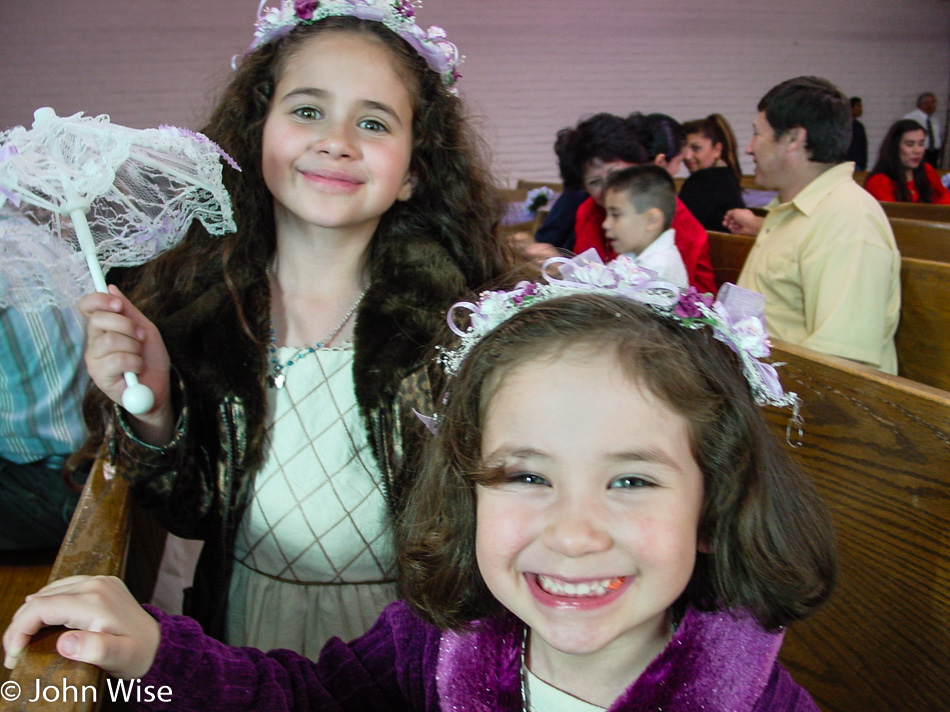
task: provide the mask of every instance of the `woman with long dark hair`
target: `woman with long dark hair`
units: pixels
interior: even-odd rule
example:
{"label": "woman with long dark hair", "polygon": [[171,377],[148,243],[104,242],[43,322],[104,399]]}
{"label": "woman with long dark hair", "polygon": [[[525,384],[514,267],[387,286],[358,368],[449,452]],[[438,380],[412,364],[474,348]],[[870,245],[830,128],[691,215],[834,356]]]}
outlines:
{"label": "woman with long dark hair", "polygon": [[950,204],[950,192],[944,187],[932,166],[923,160],[926,142],[926,131],[916,120],[903,119],[892,125],[881,144],[877,161],[865,182],[865,187],[878,201]]}

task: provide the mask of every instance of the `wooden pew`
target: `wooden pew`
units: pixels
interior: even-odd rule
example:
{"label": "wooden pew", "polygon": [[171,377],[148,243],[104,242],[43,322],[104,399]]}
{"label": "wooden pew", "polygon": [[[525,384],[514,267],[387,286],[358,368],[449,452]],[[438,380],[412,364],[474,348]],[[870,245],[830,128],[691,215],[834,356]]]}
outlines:
{"label": "wooden pew", "polygon": [[710,259],[713,269],[717,288],[726,282],[736,283],[745,261],[754,243],[755,237],[711,231],[707,231],[709,242]]}
{"label": "wooden pew", "polygon": [[895,202],[881,202],[882,209],[889,218],[899,218],[935,222],[950,223],[950,205],[941,205]]}
{"label": "wooden pew", "polygon": [[[840,566],[839,581],[832,599],[811,618],[791,625],[780,658],[796,678],[813,696],[823,712],[917,712],[948,709],[950,702],[950,394],[803,348],[776,341],[772,359],[787,363],[778,369],[784,386],[803,398],[803,445],[788,450],[806,471],[830,509],[835,522]],[[789,411],[768,408],[765,415],[784,442]]]}
{"label": "wooden pew", "polygon": [[743,174],[740,179],[740,189],[753,189],[760,190],[762,189],[756,181],[754,174]]}
{"label": "wooden pew", "polygon": [[516,185],[516,189],[521,189],[527,191],[541,187],[548,187],[558,194],[563,192],[563,183],[556,181],[533,181],[521,179],[518,179]]}
{"label": "wooden pew", "polygon": [[[900,376],[937,388],[950,390],[950,263],[928,261],[904,257],[901,261],[901,315],[895,339]],[[709,232],[710,256],[717,282],[735,281],[754,241],[753,237]]]}
{"label": "wooden pew", "polygon": [[[13,615],[22,603],[27,595],[35,592],[47,583],[57,552],[55,548],[31,550],[0,552],[0,631],[5,630]],[[9,679],[9,671],[4,667],[0,667],[0,684]],[[3,704],[0,700],[0,710]]]}
{"label": "wooden pew", "polygon": [[[108,477],[103,461],[97,461],[87,481],[68,530],[48,576],[49,582],[76,574],[124,576],[132,520],[128,485],[122,477]],[[19,699],[13,702],[0,700],[0,712],[33,712],[40,709],[61,712],[85,712],[97,709],[105,697],[104,674],[93,666],[63,659],[55,651],[55,643],[64,628],[44,630],[34,638],[15,668],[9,675],[9,679],[19,684],[22,691]],[[62,690],[64,679],[77,690],[76,701],[70,688],[67,700],[32,703],[28,701],[35,693],[37,679],[43,688],[52,685]],[[34,592],[48,581],[44,580],[34,587]],[[4,630],[9,620],[0,621]]]}
{"label": "wooden pew", "polygon": [[527,197],[528,192],[526,189],[516,188],[501,188],[496,190],[500,201],[504,203],[510,203],[523,202]]}
{"label": "wooden pew", "polygon": [[901,272],[901,318],[895,339],[900,375],[934,387],[950,390],[950,263],[903,258]]}
{"label": "wooden pew", "polygon": [[892,227],[897,245],[902,257],[907,257],[919,259],[950,263],[950,222],[934,222],[892,217],[888,219]]}
{"label": "wooden pew", "polygon": [[[939,223],[897,218],[891,218],[889,221],[894,232],[895,240],[902,257],[950,263],[950,223]],[[735,276],[724,281],[734,281],[739,271],[734,269],[737,263],[740,268],[755,238],[718,232],[709,232],[710,240],[716,239],[720,243],[717,249],[726,250],[724,268],[734,271]]]}

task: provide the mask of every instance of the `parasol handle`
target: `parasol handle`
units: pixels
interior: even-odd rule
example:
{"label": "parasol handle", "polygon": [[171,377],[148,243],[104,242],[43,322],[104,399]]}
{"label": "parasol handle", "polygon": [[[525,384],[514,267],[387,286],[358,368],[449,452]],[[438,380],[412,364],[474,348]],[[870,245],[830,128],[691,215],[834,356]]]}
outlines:
{"label": "parasol handle", "polygon": [[[96,254],[94,241],[83,209],[77,207],[69,212],[81,249],[92,277],[96,290],[101,293],[108,293],[106,282]],[[122,405],[130,414],[139,415],[149,412],[154,404],[154,395],[148,387],[138,381],[136,373],[126,372],[124,376],[126,387],[122,394]]]}

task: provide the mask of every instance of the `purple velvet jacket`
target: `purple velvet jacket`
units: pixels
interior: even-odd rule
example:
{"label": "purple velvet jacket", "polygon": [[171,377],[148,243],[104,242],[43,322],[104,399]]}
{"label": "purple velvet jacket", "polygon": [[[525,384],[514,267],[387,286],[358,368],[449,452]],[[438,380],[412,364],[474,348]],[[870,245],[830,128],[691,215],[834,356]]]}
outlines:
{"label": "purple velvet jacket", "polygon": [[[139,709],[209,712],[220,710],[350,710],[362,712],[382,710],[513,712],[521,710],[520,659],[523,624],[513,617],[480,621],[471,633],[444,632],[420,620],[403,601],[389,605],[370,632],[348,644],[334,638],[324,648],[316,663],[284,649],[265,653],[251,648],[232,648],[204,635],[195,621],[147,608],[160,622],[162,638],[155,662],[140,685],[171,688],[170,703],[139,705]],[[811,698],[775,660],[783,635],[764,632],[750,617],[689,610],[667,647],[609,709],[613,711],[718,712],[819,712]]]}

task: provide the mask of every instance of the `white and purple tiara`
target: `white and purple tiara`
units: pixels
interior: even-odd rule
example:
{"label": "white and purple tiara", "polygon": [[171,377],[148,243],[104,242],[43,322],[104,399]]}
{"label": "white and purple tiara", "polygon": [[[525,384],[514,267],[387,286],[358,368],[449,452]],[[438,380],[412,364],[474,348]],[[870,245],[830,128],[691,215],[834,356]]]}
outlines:
{"label": "white and purple tiara", "polygon": [[[446,39],[446,33],[441,27],[433,26],[424,30],[417,25],[414,19],[417,8],[421,6],[421,0],[280,0],[279,7],[264,7],[268,0],[261,0],[258,8],[254,36],[246,54],[269,42],[274,41],[286,35],[298,25],[308,25],[330,17],[349,16],[379,22],[408,42],[426,62],[430,69],[440,75],[444,84],[451,89],[459,78],[458,67],[463,60],[454,44]],[[237,57],[231,64],[237,63]]]}
{"label": "white and purple tiara", "polygon": [[[757,404],[793,408],[792,422],[797,424],[800,401],[796,393],[784,392],[774,366],[759,360],[770,355],[770,345],[763,321],[764,296],[729,283],[723,285],[716,300],[709,294],[701,294],[693,287],[683,291],[672,283],[656,279],[655,273],[639,266],[631,258],[622,255],[605,265],[593,247],[574,258],[553,257],[543,262],[542,271],[545,283],[521,282],[513,290],[483,292],[478,303],[460,302],[452,306],[447,315],[448,326],[461,338],[457,349],[442,351],[441,362],[448,375],[456,374],[473,347],[487,334],[525,307],[550,299],[580,293],[589,293],[624,297],[646,305],[653,311],[690,329],[711,327],[713,336],[730,347],[739,357],[744,375]],[[455,323],[455,312],[463,308],[470,313],[468,327],[463,330]],[[551,276],[547,270],[554,264],[560,265],[560,277]]]}

